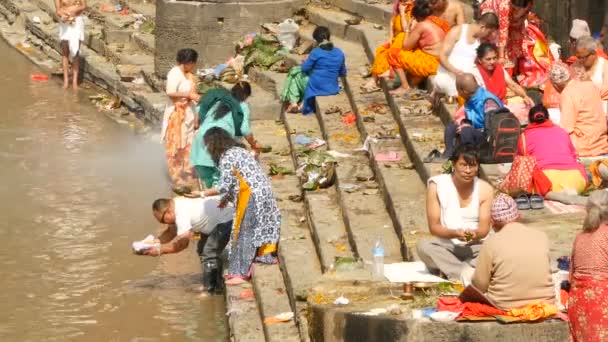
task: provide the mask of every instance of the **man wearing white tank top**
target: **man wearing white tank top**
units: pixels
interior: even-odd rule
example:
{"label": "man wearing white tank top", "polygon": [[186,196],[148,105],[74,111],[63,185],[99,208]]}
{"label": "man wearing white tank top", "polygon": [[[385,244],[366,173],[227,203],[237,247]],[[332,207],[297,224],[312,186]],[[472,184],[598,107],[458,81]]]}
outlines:
{"label": "man wearing white tank top", "polygon": [[[590,36],[583,36],[577,39],[575,47],[575,53],[578,60],[575,62],[585,68],[586,76],[602,91],[608,88],[608,62],[605,58],[598,56],[597,52],[599,45],[597,40]],[[608,102],[604,97],[603,101],[605,114],[608,113]]]}
{"label": "man wearing white tank top", "polygon": [[482,15],[477,23],[459,25],[452,28],[444,38],[439,55],[439,59],[441,64],[434,79],[435,92],[445,94],[452,97],[457,96],[455,81],[455,76],[466,73],[470,73],[475,66],[476,50],[480,43],[491,38],[498,29],[498,17],[492,12]]}
{"label": "man wearing white tank top", "polygon": [[434,237],[430,239],[420,241],[417,246],[418,257],[432,271],[440,271],[451,280],[460,280],[463,271],[475,266],[475,262],[483,241],[490,231],[490,213],[493,196],[493,189],[488,183],[478,178],[479,164],[479,152],[471,145],[460,145],[452,156],[453,172],[432,177],[428,180],[427,199],[427,218],[430,232]]}

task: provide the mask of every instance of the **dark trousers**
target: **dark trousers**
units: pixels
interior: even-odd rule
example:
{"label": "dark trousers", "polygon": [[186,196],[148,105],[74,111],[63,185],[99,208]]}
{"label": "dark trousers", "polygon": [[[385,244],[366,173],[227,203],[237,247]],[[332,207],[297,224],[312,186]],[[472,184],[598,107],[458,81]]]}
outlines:
{"label": "dark trousers", "polygon": [[[484,138],[484,133],[480,130],[468,125],[462,127],[459,134],[457,131],[458,126],[454,121],[446,126],[444,133],[444,140],[446,148],[442,156],[446,158],[450,158],[454,152],[457,143],[462,144],[470,144],[476,146],[480,145]],[[459,138],[459,141],[455,140]]]}
{"label": "dark trousers", "polygon": [[208,292],[218,292],[222,290],[223,286],[221,254],[229,241],[232,227],[233,221],[229,221],[229,222],[218,224],[208,237],[202,234],[197,246],[197,253],[200,259],[203,273],[203,284]]}

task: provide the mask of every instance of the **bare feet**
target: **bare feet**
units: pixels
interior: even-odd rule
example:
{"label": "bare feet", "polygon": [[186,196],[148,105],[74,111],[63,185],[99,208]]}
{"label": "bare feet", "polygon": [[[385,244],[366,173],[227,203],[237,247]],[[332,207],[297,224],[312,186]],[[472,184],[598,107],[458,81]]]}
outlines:
{"label": "bare feet", "polygon": [[66,89],[70,88],[69,87],[69,82],[68,80],[64,80],[63,88]]}
{"label": "bare feet", "polygon": [[391,90],[389,93],[394,96],[398,96],[406,94],[410,89],[409,87],[407,88],[402,87],[398,87],[398,88]]}
{"label": "bare feet", "polygon": [[287,113],[298,113],[300,111],[297,103],[290,103],[286,110]]}
{"label": "bare feet", "polygon": [[248,282],[242,278],[238,277],[234,277],[234,278],[229,279],[225,281],[225,284],[228,285],[237,285],[242,284]]}

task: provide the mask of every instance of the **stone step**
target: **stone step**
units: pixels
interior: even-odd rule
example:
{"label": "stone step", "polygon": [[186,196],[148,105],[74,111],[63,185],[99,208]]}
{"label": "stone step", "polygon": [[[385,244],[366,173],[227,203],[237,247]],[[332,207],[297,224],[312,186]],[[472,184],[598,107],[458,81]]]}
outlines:
{"label": "stone step", "polygon": [[154,55],[155,51],[155,38],[153,34],[139,32],[135,32],[132,36],[133,40],[140,49],[149,54]]}
{"label": "stone step", "polygon": [[276,120],[280,118],[281,104],[277,101],[274,93],[268,91],[255,83],[251,82],[252,92],[252,96],[246,101],[249,105],[251,113],[251,120]]}
{"label": "stone step", "polygon": [[252,285],[248,283],[244,283],[246,284],[226,286],[226,292],[225,292],[227,311],[228,322],[230,334],[230,341],[250,341],[252,342],[265,341],[264,330],[257,301],[255,297],[241,298],[242,294],[252,291]]}
{"label": "stone step", "polygon": [[[279,265],[272,265],[254,264],[252,282],[262,321],[268,318],[284,313],[293,312],[285,286]],[[300,341],[298,330],[294,319],[288,322],[269,324],[263,324],[264,331],[267,342],[292,341]]]}
{"label": "stone step", "polygon": [[393,16],[393,4],[370,4],[363,0],[329,0],[328,3],[346,12],[354,15],[363,17],[368,21],[372,23],[381,25],[387,28],[389,23]]}
{"label": "stone step", "polygon": [[155,18],[156,12],[156,5],[155,0],[150,0],[145,2],[139,1],[120,0],[119,3],[124,7],[129,8],[131,13],[137,13],[145,15],[146,17]]}

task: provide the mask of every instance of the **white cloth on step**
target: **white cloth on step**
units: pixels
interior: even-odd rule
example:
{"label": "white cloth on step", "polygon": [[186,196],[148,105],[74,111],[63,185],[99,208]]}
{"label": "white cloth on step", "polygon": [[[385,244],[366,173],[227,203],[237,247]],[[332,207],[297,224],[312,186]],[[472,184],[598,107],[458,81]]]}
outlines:
{"label": "white cloth on step", "polygon": [[80,42],[84,41],[85,26],[84,17],[82,16],[77,16],[72,23],[67,23],[59,22],[59,37],[60,41],[67,41],[69,48],[69,56],[71,60],[78,54],[80,47]]}

